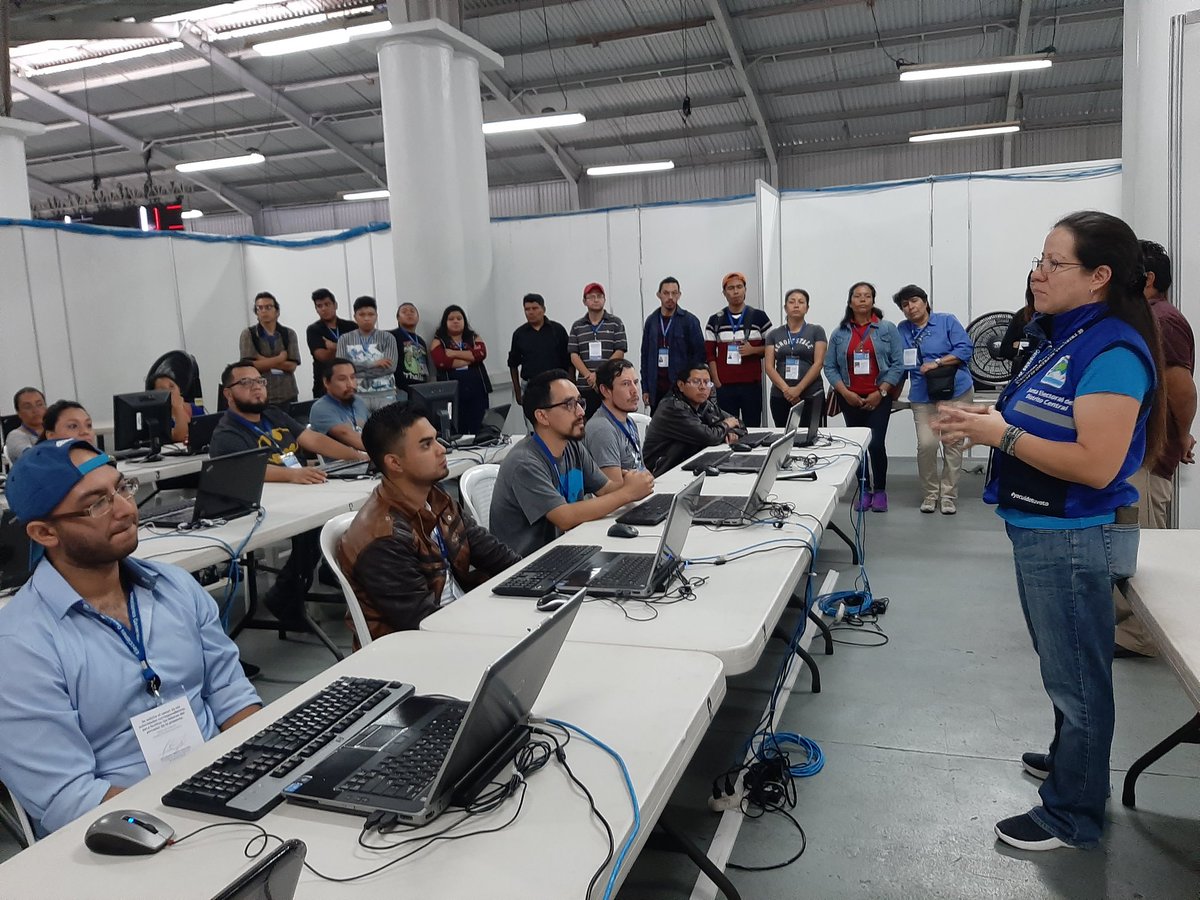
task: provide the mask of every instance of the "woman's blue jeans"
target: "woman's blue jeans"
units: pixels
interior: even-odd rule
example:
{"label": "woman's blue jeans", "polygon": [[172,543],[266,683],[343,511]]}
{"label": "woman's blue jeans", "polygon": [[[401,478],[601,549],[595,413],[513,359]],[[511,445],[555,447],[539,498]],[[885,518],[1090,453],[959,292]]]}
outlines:
{"label": "woman's blue jeans", "polygon": [[1078,848],[1096,846],[1103,830],[1105,806],[1109,792],[1109,766],[1115,714],[1111,671],[1114,640],[1113,584],[1135,573],[1139,534],[1138,525],[1105,525],[1065,530],[1031,529],[1006,525],[1013,547],[1018,591],[1024,616],[1038,657],[1043,683],[1054,709],[1054,736],[1049,748],[1050,774],[1039,789],[1042,805],[1029,813],[1050,834]]}

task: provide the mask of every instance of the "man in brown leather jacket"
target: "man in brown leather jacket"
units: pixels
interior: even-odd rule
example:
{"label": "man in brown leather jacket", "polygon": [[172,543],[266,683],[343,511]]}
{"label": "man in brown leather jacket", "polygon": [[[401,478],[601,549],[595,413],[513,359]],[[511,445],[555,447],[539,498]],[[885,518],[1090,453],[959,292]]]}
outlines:
{"label": "man in brown leather jacket", "polygon": [[522,559],[469,517],[437,484],[448,475],[445,448],[437,442],[437,431],[420,411],[397,404],[374,411],[363,430],[361,440],[383,478],[341,539],[337,552],[338,562],[353,587],[373,639],[395,631],[415,629],[423,618]]}

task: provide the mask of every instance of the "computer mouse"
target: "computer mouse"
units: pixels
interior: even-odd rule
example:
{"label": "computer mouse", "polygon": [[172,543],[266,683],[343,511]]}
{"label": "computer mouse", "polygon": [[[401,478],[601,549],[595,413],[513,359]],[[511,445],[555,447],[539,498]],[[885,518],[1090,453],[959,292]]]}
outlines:
{"label": "computer mouse", "polygon": [[126,809],[108,813],[91,824],[85,834],[85,844],[92,852],[108,855],[143,855],[156,853],[165,847],[174,836],[174,829],[162,820],[143,811]]}
{"label": "computer mouse", "polygon": [[553,593],[544,595],[537,600],[535,608],[541,612],[552,612],[556,611],[567,603],[571,598],[571,596]]}
{"label": "computer mouse", "polygon": [[617,522],[610,526],[606,534],[611,537],[632,538],[639,536],[639,531],[634,526]]}
{"label": "computer mouse", "polygon": [[743,443],[737,442],[730,445],[730,449],[734,452],[742,453],[743,452],[750,452],[755,448]]}
{"label": "computer mouse", "polygon": [[716,466],[709,465],[709,466],[704,467],[703,472],[707,477],[717,477],[722,474],[721,470]]}

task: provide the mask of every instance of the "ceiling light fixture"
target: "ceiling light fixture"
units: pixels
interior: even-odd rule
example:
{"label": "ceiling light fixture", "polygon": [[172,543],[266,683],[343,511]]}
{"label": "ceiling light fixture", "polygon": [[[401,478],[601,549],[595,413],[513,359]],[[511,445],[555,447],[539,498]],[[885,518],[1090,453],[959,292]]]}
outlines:
{"label": "ceiling light fixture", "polygon": [[243,155],[217,158],[180,163],[175,166],[176,171],[185,173],[190,172],[198,172],[265,163],[265,158],[261,153],[251,152]]}
{"label": "ceiling light fixture", "polygon": [[188,210],[184,210],[181,214],[181,218],[186,220],[191,219],[195,219],[203,217],[204,214],[202,210],[196,209],[190,209]]}
{"label": "ceiling light fixture", "polygon": [[169,41],[164,43],[145,46],[69,62],[39,67],[30,67],[29,74],[36,76],[40,76],[125,61],[141,57],[182,49],[183,44],[177,41]]}
{"label": "ceiling light fixture", "polygon": [[556,114],[530,116],[484,123],[482,127],[483,133],[488,135],[573,126],[586,123],[586,117],[580,113],[554,113]]}
{"label": "ceiling light fixture", "polygon": [[265,23],[232,28],[224,31],[214,32],[212,36],[216,40],[225,40],[255,35],[322,23],[328,20],[327,14],[323,13],[314,14],[273,21]]}
{"label": "ceiling light fixture", "polygon": [[391,26],[390,20],[335,29],[255,44],[252,49],[262,56],[274,56],[326,47],[346,44],[355,38],[366,35],[390,30]]}
{"label": "ceiling light fixture", "polygon": [[600,176],[641,173],[647,172],[669,170],[674,168],[674,162],[670,160],[649,162],[613,165],[592,166],[587,168],[586,174],[590,176]]}
{"label": "ceiling light fixture", "polygon": [[1032,55],[1003,57],[989,62],[973,62],[926,64],[897,64],[900,69],[899,81],[913,81],[995,74],[1050,68],[1053,60],[1044,55],[1036,54]]}
{"label": "ceiling light fixture", "polygon": [[1017,121],[992,124],[952,129],[937,129],[910,133],[909,142],[928,142],[1015,133],[1020,131],[1020,125]]}
{"label": "ceiling light fixture", "polygon": [[228,2],[181,12],[154,17],[151,21],[157,23],[187,21],[197,22],[218,18],[268,5],[275,5],[280,0],[234,0],[234,2]]}
{"label": "ceiling light fixture", "polygon": [[386,189],[374,189],[373,190],[346,192],[342,193],[341,199],[345,201],[384,199],[390,197],[390,191]]}

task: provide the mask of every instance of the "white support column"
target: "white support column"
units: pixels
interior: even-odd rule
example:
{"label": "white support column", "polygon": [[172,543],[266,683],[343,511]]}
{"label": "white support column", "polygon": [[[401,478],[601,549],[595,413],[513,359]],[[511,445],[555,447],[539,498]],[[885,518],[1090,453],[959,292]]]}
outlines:
{"label": "white support column", "polygon": [[30,198],[26,164],[25,141],[30,137],[41,135],[46,131],[43,125],[7,117],[0,117],[0,217],[26,219],[31,218]]}
{"label": "white support column", "polygon": [[398,298],[420,304],[428,320],[446,304],[459,303],[466,308],[476,331],[490,337],[496,323],[487,292],[491,273],[488,191],[478,71],[502,67],[503,59],[442,20],[395,23],[390,32],[377,36],[386,164]]}

